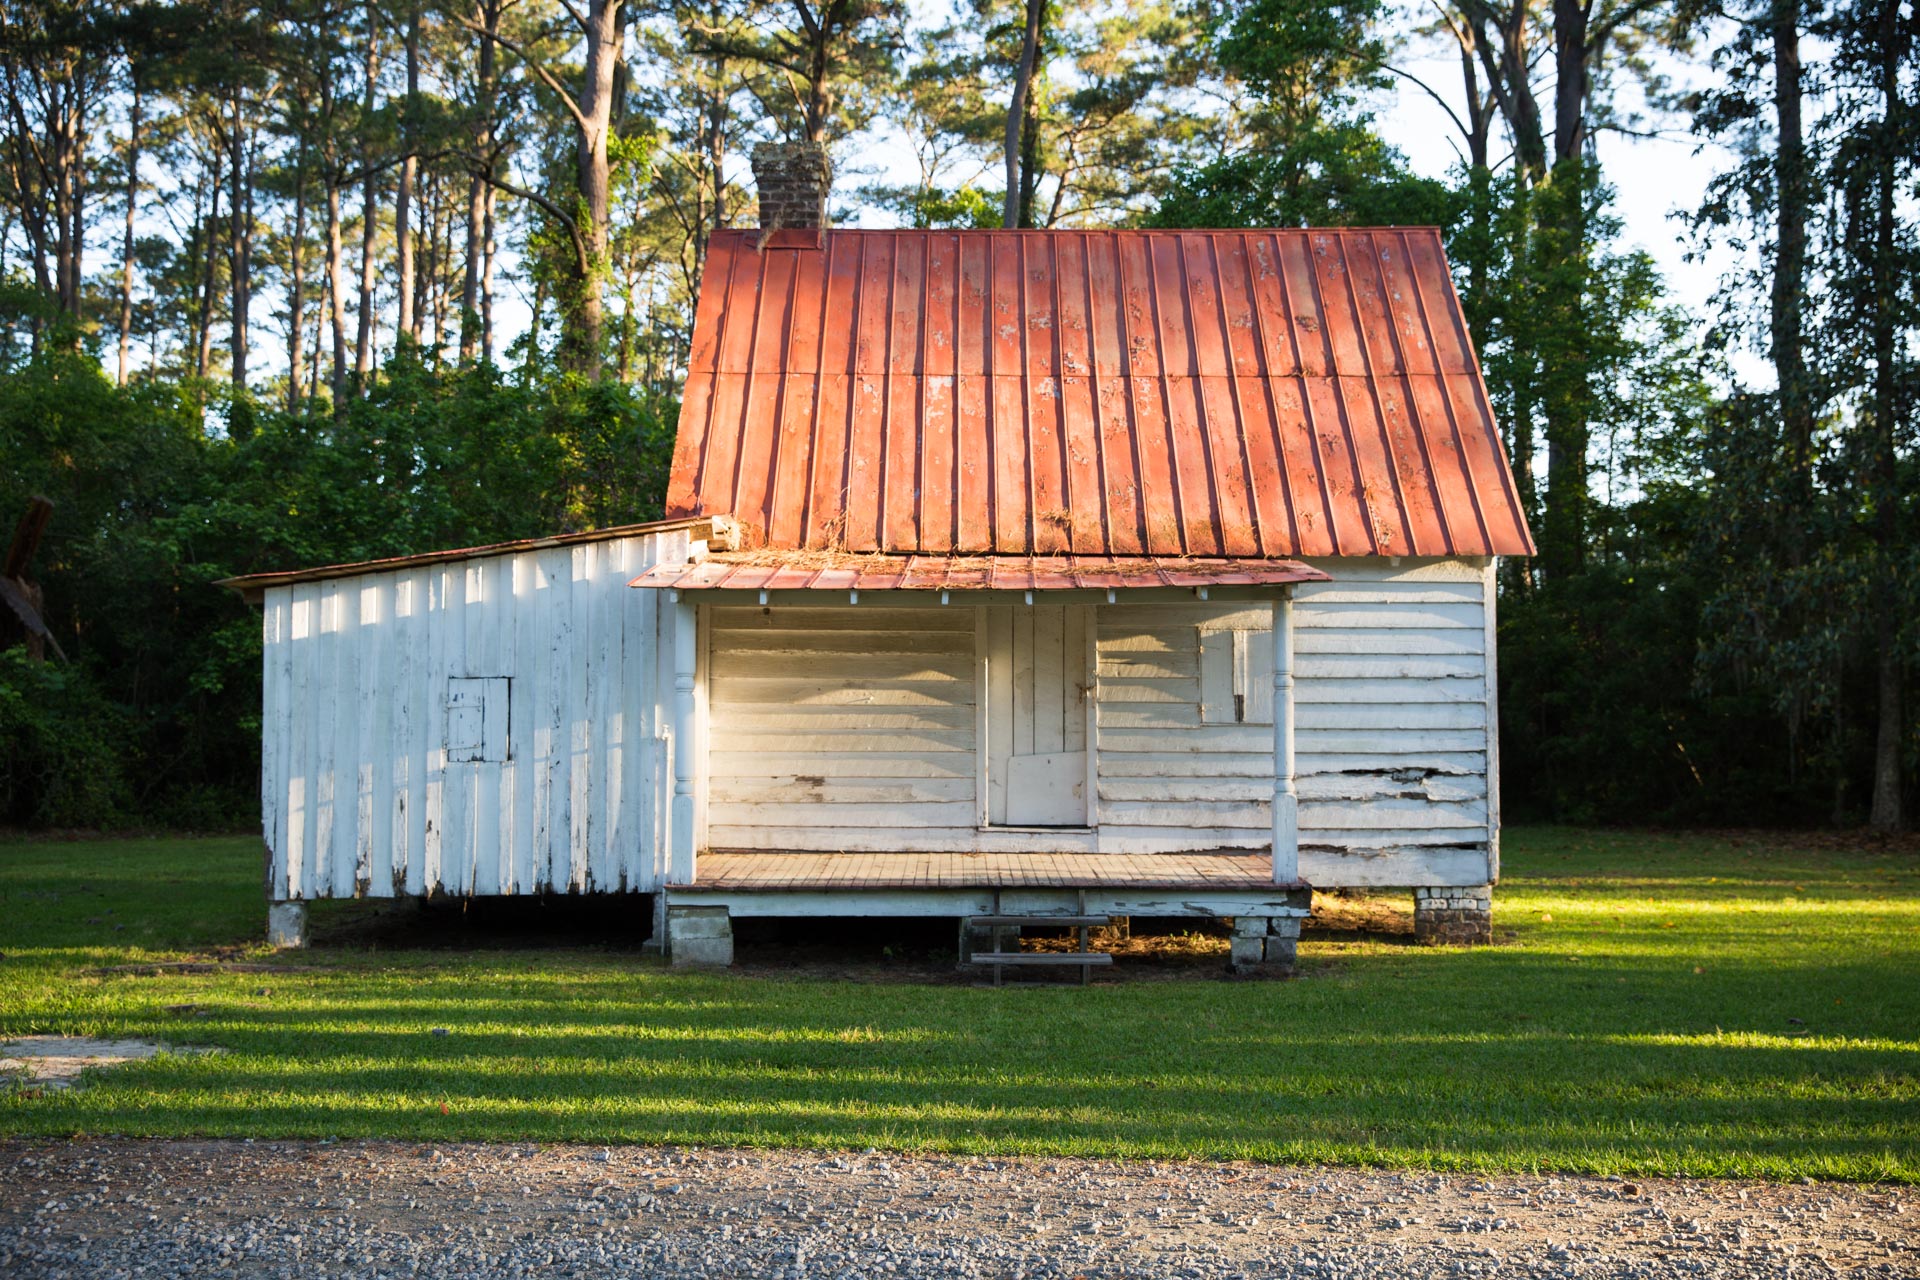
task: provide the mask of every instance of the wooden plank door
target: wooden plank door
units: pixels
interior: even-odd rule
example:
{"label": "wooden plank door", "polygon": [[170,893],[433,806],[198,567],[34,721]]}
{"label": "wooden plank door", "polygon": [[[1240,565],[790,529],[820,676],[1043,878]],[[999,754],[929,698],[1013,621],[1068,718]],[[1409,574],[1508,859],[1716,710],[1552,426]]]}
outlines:
{"label": "wooden plank door", "polygon": [[993,606],[983,610],[982,649],[986,679],[984,748],[988,821],[990,825],[1084,827],[1089,825],[1087,721],[1092,682],[1088,653],[1092,618],[1087,606]]}

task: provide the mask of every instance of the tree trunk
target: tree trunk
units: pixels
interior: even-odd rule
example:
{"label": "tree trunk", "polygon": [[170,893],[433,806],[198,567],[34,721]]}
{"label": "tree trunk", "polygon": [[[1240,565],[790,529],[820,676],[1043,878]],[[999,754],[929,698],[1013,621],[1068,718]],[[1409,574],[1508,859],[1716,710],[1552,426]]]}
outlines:
{"label": "tree trunk", "polygon": [[523,360],[521,370],[523,380],[529,385],[539,362],[541,331],[548,294],[546,277],[543,273],[535,278],[535,286],[529,320],[528,339],[528,358]]}
{"label": "tree trunk", "polygon": [[[711,81],[713,88],[708,101],[706,124],[706,165],[712,186],[711,231],[723,230],[727,225],[726,188],[724,172],[728,102],[724,91],[725,61],[717,56],[711,63]],[[696,279],[703,267],[710,234],[705,227],[696,226],[694,236],[694,275]]]}
{"label": "tree trunk", "polygon": [[398,331],[418,342],[420,335],[416,311],[414,250],[411,233],[411,217],[417,166],[416,139],[419,87],[419,58],[420,14],[417,1],[409,6],[407,31],[405,39],[406,93],[402,133],[406,154],[400,169],[395,204],[395,230],[398,276]]}
{"label": "tree trunk", "polygon": [[467,240],[462,292],[460,352],[462,362],[474,360],[482,338],[480,287],[484,272],[486,195],[495,163],[495,112],[496,43],[492,36],[499,28],[501,7],[497,0],[489,0],[481,6],[482,33],[478,58],[476,88],[479,122],[476,152],[483,169],[475,169],[469,186],[467,206]]}
{"label": "tree trunk", "polygon": [[[6,279],[8,267],[6,251],[13,227],[14,214],[10,207],[0,204],[0,280]],[[0,324],[0,372],[11,371],[14,363],[14,326],[10,324]]]}
{"label": "tree trunk", "polygon": [[1553,0],[1556,69],[1553,187],[1544,209],[1551,228],[1544,248],[1546,324],[1557,341],[1549,354],[1543,407],[1547,448],[1548,489],[1540,541],[1540,568],[1549,581],[1571,577],[1584,569],[1589,531],[1589,466],[1591,395],[1585,340],[1591,255],[1586,145],[1588,134],[1585,110],[1590,90],[1587,0]]}
{"label": "tree trunk", "polygon": [[1541,530],[1539,568],[1547,580],[1563,580],[1581,572],[1585,565],[1590,510],[1589,465],[1591,390],[1586,347],[1591,246],[1588,238],[1586,184],[1583,161],[1576,157],[1557,164],[1544,213],[1550,221],[1534,259],[1543,269],[1542,412],[1547,453],[1547,490]]}
{"label": "tree trunk", "polygon": [[374,251],[379,207],[379,197],[377,179],[370,173],[363,179],[362,200],[362,227],[360,247],[360,266],[357,297],[358,308],[354,365],[356,377],[363,386],[371,374],[374,356],[376,267]]}
{"label": "tree trunk", "polygon": [[327,246],[326,267],[332,339],[331,389],[335,417],[344,415],[347,371],[347,324],[344,285],[344,251],[341,221],[341,189],[337,173],[329,173],[327,179]]}
{"label": "tree trunk", "polygon": [[1773,161],[1776,190],[1776,225],[1774,229],[1774,289],[1772,293],[1772,357],[1782,413],[1788,432],[1788,454],[1795,480],[1795,498],[1805,502],[1811,485],[1812,405],[1807,384],[1807,344],[1802,324],[1807,274],[1807,141],[1801,125],[1801,60],[1799,56],[1799,20],[1802,0],[1775,0],[1771,34],[1774,41],[1774,114],[1778,120],[1778,147]]}
{"label": "tree trunk", "polygon": [[52,190],[54,247],[53,277],[56,302],[61,312],[77,320],[82,318],[82,261],[84,253],[84,120],[86,96],[81,76],[56,85],[47,114],[48,126],[45,148],[52,161],[45,171],[44,183]]}
{"label": "tree trunk", "polygon": [[[1474,49],[1489,80],[1489,89],[1512,136],[1516,168],[1528,184],[1540,182],[1547,174],[1547,149],[1538,102],[1532,86],[1532,56],[1530,28],[1535,6],[1528,0],[1513,0],[1504,11],[1477,4],[1461,5],[1462,15],[1475,32]],[[1491,23],[1499,38],[1489,40],[1484,29]]]}
{"label": "tree trunk", "polygon": [[132,75],[129,137],[127,158],[126,193],[118,335],[118,363],[117,384],[124,387],[128,382],[132,329],[134,268],[135,221],[138,192],[138,172],[143,103],[142,87],[137,72]]}
{"label": "tree trunk", "polygon": [[412,316],[416,340],[428,351],[434,350],[433,340],[438,333],[430,329],[434,294],[439,262],[436,237],[440,194],[440,184],[436,175],[428,175],[418,185],[416,197],[419,227],[417,235],[418,247],[413,256],[414,285],[412,290],[413,308]]}
{"label": "tree trunk", "polygon": [[[709,101],[707,138],[708,162],[712,185],[712,202],[711,226],[714,231],[724,230],[727,224],[726,189],[724,171],[728,106],[724,93],[716,88]],[[724,62],[716,57],[713,61],[713,75],[717,87],[724,73]],[[702,249],[706,242],[702,237]]]}
{"label": "tree trunk", "polygon": [[434,186],[434,215],[430,225],[432,262],[427,296],[431,304],[432,346],[436,353],[443,352],[449,338],[447,307],[451,284],[453,204],[449,199],[449,183],[437,177]]}
{"label": "tree trunk", "polygon": [[481,335],[480,310],[480,287],[483,274],[485,223],[485,195],[489,184],[477,173],[469,183],[466,225],[466,243],[461,312],[461,361],[470,362],[476,358]]}
{"label": "tree trunk", "polygon": [[1005,123],[1003,143],[1005,155],[1005,194],[1003,206],[1003,227],[1011,229],[1021,226],[1023,183],[1022,179],[1023,137],[1027,120],[1027,101],[1035,71],[1042,19],[1046,0],[1026,0],[1025,25],[1021,54]]}
{"label": "tree trunk", "polygon": [[1771,17],[1777,140],[1775,160],[1776,204],[1775,260],[1771,290],[1770,345],[1787,448],[1792,508],[1787,514],[1788,552],[1793,564],[1804,562],[1806,525],[1811,504],[1811,458],[1814,417],[1804,341],[1808,189],[1802,116],[1803,78],[1799,47],[1800,0],[1775,0]]}
{"label": "tree trunk", "polygon": [[1879,831],[1903,830],[1902,774],[1904,729],[1903,653],[1900,644],[1903,590],[1898,563],[1901,558],[1898,439],[1901,370],[1897,360],[1902,285],[1896,251],[1896,225],[1899,201],[1897,141],[1906,110],[1900,96],[1902,38],[1899,0],[1881,0],[1876,47],[1883,113],[1882,136],[1876,139],[1874,198],[1876,203],[1871,269],[1873,298],[1872,339],[1875,366],[1872,390],[1873,431],[1871,488],[1873,497],[1877,568],[1875,593],[1877,714],[1873,788],[1869,824]]}
{"label": "tree trunk", "polygon": [[584,259],[576,264],[578,276],[563,327],[563,359],[568,367],[597,381],[602,364],[604,316],[603,285],[608,259],[610,206],[611,202],[609,150],[616,73],[625,29],[624,0],[593,0],[588,7],[582,89],[578,105],[575,169],[579,197],[576,252]]}
{"label": "tree trunk", "polygon": [[308,145],[304,126],[297,143],[294,176],[294,216],[289,256],[289,300],[288,304],[289,370],[287,393],[287,406],[290,412],[297,409],[301,398],[301,384],[305,354],[305,238],[307,207]]}
{"label": "tree trunk", "polygon": [[621,383],[631,385],[631,378],[637,331],[635,274],[630,261],[623,273],[623,307],[618,339],[616,375]]}
{"label": "tree trunk", "polygon": [[794,9],[804,29],[807,44],[806,101],[802,124],[804,141],[817,144],[824,142],[835,98],[835,88],[831,64],[831,52],[836,36],[836,28],[849,21],[857,21],[852,14],[853,6],[845,0],[823,0],[817,11],[810,10],[803,0],[795,0]]}
{"label": "tree trunk", "polygon": [[309,364],[307,398],[310,402],[319,398],[321,382],[321,371],[325,362],[321,359],[322,335],[326,315],[330,307],[330,295],[322,280],[323,296],[314,314],[311,346],[313,357]]}
{"label": "tree trunk", "polygon": [[496,255],[496,205],[497,193],[489,184],[483,195],[484,214],[483,263],[481,278],[481,333],[480,356],[483,362],[492,363],[495,351],[494,310]]}
{"label": "tree trunk", "polygon": [[1585,110],[1591,90],[1590,50],[1588,44],[1590,0],[1553,0],[1553,33],[1556,71],[1554,152],[1556,163],[1583,157],[1588,134]]}
{"label": "tree trunk", "polygon": [[231,227],[230,234],[231,310],[230,351],[232,384],[236,390],[244,392],[247,386],[247,374],[251,285],[251,214],[253,183],[250,146],[237,90],[231,102]]}
{"label": "tree trunk", "polygon": [[198,310],[196,376],[203,380],[210,376],[212,347],[212,315],[216,290],[216,232],[220,222],[219,204],[222,188],[224,151],[216,144],[214,151],[209,212],[203,222],[201,276],[198,287],[200,302]]}
{"label": "tree trunk", "polygon": [[376,99],[376,82],[378,69],[376,7],[370,0],[366,7],[366,42],[364,62],[363,115],[360,155],[362,170],[362,222],[358,300],[358,323],[355,347],[355,374],[363,388],[372,370],[374,327],[375,275],[374,248],[377,228],[379,191],[366,124],[373,116]]}

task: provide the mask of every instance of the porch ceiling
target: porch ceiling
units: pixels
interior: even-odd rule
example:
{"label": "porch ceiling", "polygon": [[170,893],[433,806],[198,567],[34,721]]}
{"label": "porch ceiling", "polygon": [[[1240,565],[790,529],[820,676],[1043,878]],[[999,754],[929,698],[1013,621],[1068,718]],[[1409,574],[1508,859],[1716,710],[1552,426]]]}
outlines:
{"label": "porch ceiling", "polygon": [[956,591],[1049,591],[1083,589],[1139,589],[1277,585],[1330,580],[1328,574],[1294,560],[1254,558],[1136,557],[1089,555],[1015,556],[894,555],[796,551],[719,553],[695,562],[655,565],[630,583],[636,587],[691,590]]}

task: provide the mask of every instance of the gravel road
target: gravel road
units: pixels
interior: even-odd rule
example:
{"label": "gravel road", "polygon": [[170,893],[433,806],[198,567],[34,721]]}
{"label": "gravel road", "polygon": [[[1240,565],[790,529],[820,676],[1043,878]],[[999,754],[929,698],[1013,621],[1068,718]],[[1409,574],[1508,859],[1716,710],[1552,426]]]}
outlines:
{"label": "gravel road", "polygon": [[518,1277],[1048,1277],[1516,1277],[1920,1277],[1920,1215],[1912,1189],[1848,1185],[1444,1175],[1232,1164],[980,1159],[754,1150],[208,1141],[0,1141],[0,1277]]}

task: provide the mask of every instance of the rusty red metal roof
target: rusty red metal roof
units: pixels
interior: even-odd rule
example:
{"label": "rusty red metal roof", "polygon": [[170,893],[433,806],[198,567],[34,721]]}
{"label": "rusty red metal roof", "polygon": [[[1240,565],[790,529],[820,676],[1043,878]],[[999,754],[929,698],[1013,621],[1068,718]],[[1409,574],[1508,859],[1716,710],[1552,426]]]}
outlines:
{"label": "rusty red metal roof", "polygon": [[1329,580],[1328,574],[1293,560],[1272,558],[1169,558],[1062,555],[1044,556],[908,555],[813,552],[763,553],[717,554],[701,560],[653,566],[630,583],[636,587],[714,590],[1006,591],[1267,585]]}
{"label": "rusty red metal roof", "polygon": [[715,234],[701,286],[667,507],[669,516],[734,515],[747,546],[902,553],[1241,557],[1531,554],[1532,543],[1435,229],[1313,231],[827,231],[819,248],[760,242],[754,231]]}

